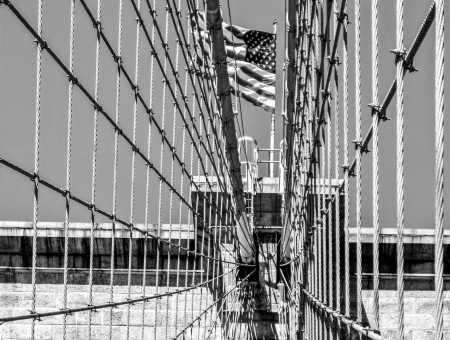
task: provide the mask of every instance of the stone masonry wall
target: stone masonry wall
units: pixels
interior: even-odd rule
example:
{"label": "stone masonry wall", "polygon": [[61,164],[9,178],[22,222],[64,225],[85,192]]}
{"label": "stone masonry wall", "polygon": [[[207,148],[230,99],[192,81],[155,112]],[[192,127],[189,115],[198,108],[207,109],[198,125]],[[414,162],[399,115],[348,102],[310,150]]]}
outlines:
{"label": "stone masonry wall", "polygon": [[[163,339],[170,338],[180,331],[202,312],[211,303],[213,298],[207,288],[197,288],[186,293],[152,300],[145,303],[144,314],[142,309],[143,303],[132,305],[129,310],[130,328],[127,327],[128,309],[126,305],[112,309],[112,339],[126,339],[129,328],[129,339],[141,339],[142,325],[142,316],[144,316],[144,339]],[[4,317],[29,313],[31,302],[31,284],[0,284],[0,317]],[[60,310],[62,302],[63,285],[39,284],[37,288],[37,311],[44,311]],[[62,339],[63,325],[63,316],[41,318],[36,324],[36,339]],[[0,325],[0,340],[25,340],[31,338],[31,321],[22,321],[8,322]],[[67,316],[67,339],[88,339],[88,312],[80,312]],[[109,323],[111,315],[111,308],[104,308],[92,313],[92,340],[108,339]],[[88,302],[88,285],[70,285],[68,296],[68,304],[72,307],[85,307]],[[201,336],[204,332],[212,331],[210,339],[221,339],[220,321],[215,327],[213,321],[206,323],[203,318],[199,328],[198,324],[186,333],[186,339],[196,339],[199,331]],[[93,304],[109,302],[109,286],[99,285],[93,287]],[[128,296],[128,286],[114,286],[114,301],[125,301]],[[142,288],[138,286],[131,286],[131,298],[138,298],[142,296]],[[147,287],[146,295],[156,294],[155,287]],[[214,320],[216,310],[211,310],[212,315],[208,316],[207,320]],[[167,290],[161,287],[159,293]],[[178,320],[177,326],[174,320]]]}
{"label": "stone masonry wall", "polygon": [[[434,291],[405,291],[404,298],[406,339],[411,340],[429,340],[434,339],[434,317],[435,295]],[[396,290],[381,290],[379,294],[380,296],[380,326],[381,334],[388,340],[394,340],[398,339],[397,333],[398,321],[397,317],[398,313],[398,301]],[[363,293],[363,308],[370,325],[374,328],[373,299],[373,291],[364,290]],[[445,339],[450,339],[450,291],[444,291],[444,319]]]}

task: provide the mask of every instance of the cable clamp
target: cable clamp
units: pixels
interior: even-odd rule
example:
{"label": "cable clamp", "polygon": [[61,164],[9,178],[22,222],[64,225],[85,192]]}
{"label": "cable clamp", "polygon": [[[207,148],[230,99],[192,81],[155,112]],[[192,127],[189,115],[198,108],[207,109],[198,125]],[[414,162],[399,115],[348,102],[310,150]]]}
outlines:
{"label": "cable clamp", "polygon": [[133,84],[133,89],[135,97],[138,97],[140,92],[139,86],[136,84],[137,85]]}
{"label": "cable clamp", "polygon": [[368,106],[370,109],[371,107],[371,115],[377,115],[380,119],[380,113],[381,107],[377,104],[373,103],[369,103]]}
{"label": "cable clamp", "polygon": [[34,185],[38,185],[39,181],[40,183],[40,178],[38,173],[35,172],[30,179],[36,184]]}
{"label": "cable clamp", "polygon": [[136,17],[136,21],[137,25],[141,26],[142,28],[143,24],[143,20],[139,17]]}
{"label": "cable clamp", "polygon": [[33,310],[29,310],[29,312],[32,316],[33,314],[33,319],[37,321],[42,321],[40,316],[37,312]]}
{"label": "cable clamp", "polygon": [[101,105],[96,102],[92,105],[94,106],[94,110],[95,110],[99,112],[103,112],[103,109]]}
{"label": "cable clamp", "polygon": [[71,73],[67,75],[69,82],[70,82],[75,85],[79,84],[78,83],[78,79]]}
{"label": "cable clamp", "polygon": [[394,53],[395,60],[396,65],[399,62],[404,62],[405,60],[406,55],[406,51],[403,49],[391,49],[390,51],[393,55]]}
{"label": "cable clamp", "polygon": [[97,31],[97,35],[100,36],[101,33],[103,28],[102,29],[102,24],[100,20],[95,20],[93,23],[93,25],[96,31]]}
{"label": "cable clamp", "polygon": [[48,47],[48,45],[46,41],[39,37],[39,38],[34,40],[34,41],[41,49],[42,50],[46,50]]}
{"label": "cable clamp", "polygon": [[344,164],[340,166],[342,167],[340,168],[342,168],[344,173],[348,172],[350,167],[349,166],[348,164]]}
{"label": "cable clamp", "polygon": [[359,150],[362,153],[368,153],[369,151],[367,147],[361,140],[355,139],[353,142],[355,146],[355,150]]}
{"label": "cable clamp", "polygon": [[90,311],[94,312],[98,312],[97,308],[94,307],[97,307],[93,304],[87,304],[87,307],[91,308]]}
{"label": "cable clamp", "polygon": [[132,151],[136,153],[140,154],[140,151],[138,147],[134,144],[132,144]]}
{"label": "cable clamp", "polygon": [[117,64],[119,68],[122,66],[122,57],[118,55],[114,55],[114,60]]}

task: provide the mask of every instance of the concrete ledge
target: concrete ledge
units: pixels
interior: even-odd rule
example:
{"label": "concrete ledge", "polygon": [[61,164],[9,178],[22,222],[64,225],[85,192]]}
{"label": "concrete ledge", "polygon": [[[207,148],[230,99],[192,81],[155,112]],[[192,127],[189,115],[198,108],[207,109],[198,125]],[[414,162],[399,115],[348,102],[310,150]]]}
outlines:
{"label": "concrete ledge", "polygon": [[[170,237],[174,239],[182,238],[183,239],[194,239],[195,230],[193,225],[183,224],[162,224],[159,232],[161,238],[166,239]],[[16,221],[0,221],[0,236],[33,236],[33,227],[32,222]],[[64,222],[37,222],[38,237],[64,237]],[[92,223],[83,223],[71,222],[68,227],[69,237],[90,237]],[[94,231],[95,233],[95,238],[111,238],[112,223],[96,223]],[[117,223],[115,227],[115,237],[120,238],[129,238],[130,233],[127,227]],[[136,228],[143,232],[137,231],[133,232],[133,238],[145,238],[144,234],[147,229],[144,224],[135,224]],[[149,235],[158,236],[158,224],[148,224],[148,229]],[[201,234],[201,230],[197,230],[197,234]]]}
{"label": "concrete ledge", "polygon": [[[417,229],[409,228],[405,228],[403,235],[403,243],[422,244],[434,244],[435,242],[434,229],[419,228]],[[380,243],[397,243],[397,228],[382,228],[381,233],[380,239]],[[361,241],[364,243],[372,243],[373,239],[374,229],[372,228],[361,228]],[[356,242],[357,238],[357,228],[349,228],[350,242]],[[444,230],[444,244],[450,244],[450,229],[446,229],[448,230]]]}

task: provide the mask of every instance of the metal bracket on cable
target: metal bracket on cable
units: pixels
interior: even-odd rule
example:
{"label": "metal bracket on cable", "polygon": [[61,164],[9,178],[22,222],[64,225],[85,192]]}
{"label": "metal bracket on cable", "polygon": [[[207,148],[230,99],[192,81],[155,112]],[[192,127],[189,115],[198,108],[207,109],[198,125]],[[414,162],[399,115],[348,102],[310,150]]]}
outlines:
{"label": "metal bracket on cable", "polygon": [[355,146],[355,149],[362,153],[368,153],[369,151],[369,150],[365,144],[360,140],[354,140],[353,142]]}
{"label": "metal bracket on cable", "polygon": [[390,119],[387,117],[385,111],[383,114],[381,111],[381,107],[377,104],[371,103],[367,105],[371,108],[371,115],[377,115],[379,120],[384,121],[386,121]]}

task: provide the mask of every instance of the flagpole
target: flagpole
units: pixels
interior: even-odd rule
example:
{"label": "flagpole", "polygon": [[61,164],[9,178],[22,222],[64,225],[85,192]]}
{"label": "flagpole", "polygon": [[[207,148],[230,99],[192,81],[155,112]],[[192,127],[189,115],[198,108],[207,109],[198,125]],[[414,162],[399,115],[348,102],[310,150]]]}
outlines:
{"label": "flagpole", "polygon": [[[269,167],[269,177],[274,177],[274,160],[275,138],[275,108],[274,108],[271,113],[271,117],[270,136],[270,141],[269,162],[270,160]],[[277,21],[276,18],[273,22],[273,33],[275,36],[275,49],[276,47],[276,43],[277,25]],[[276,93],[275,91],[275,95],[276,97]],[[275,72],[276,74],[276,69]]]}

